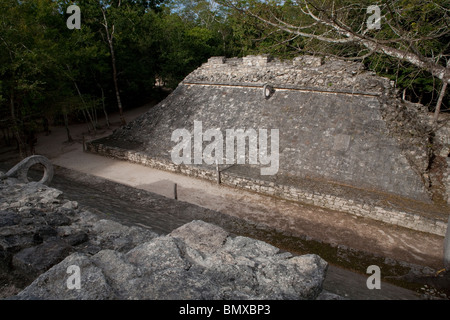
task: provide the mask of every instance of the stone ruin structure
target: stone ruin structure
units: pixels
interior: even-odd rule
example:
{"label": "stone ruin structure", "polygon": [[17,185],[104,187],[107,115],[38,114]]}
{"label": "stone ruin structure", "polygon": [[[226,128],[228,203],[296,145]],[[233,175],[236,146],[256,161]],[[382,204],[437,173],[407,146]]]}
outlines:
{"label": "stone ruin structure", "polygon": [[7,172],[4,174],[0,172],[0,180],[7,179],[11,177],[16,177],[22,182],[27,183],[29,182],[28,173],[31,168],[36,165],[41,165],[44,171],[42,177],[38,182],[44,184],[49,184],[53,177],[54,172],[52,163],[46,157],[39,155],[33,155],[24,159],[17,164]]}
{"label": "stone ruin structure", "polygon": [[[220,183],[281,198],[347,212],[418,230],[441,235],[445,234],[449,210],[448,203],[450,186],[448,154],[450,143],[433,133],[425,112],[417,105],[398,99],[394,85],[390,80],[366,71],[360,63],[310,56],[300,56],[290,61],[282,61],[265,56],[248,56],[243,58],[211,57],[209,61],[187,76],[170,96],[134,121],[114,132],[111,136],[88,143],[87,149],[93,152],[213,181],[220,179]],[[220,164],[218,173],[214,164],[175,164],[170,153],[177,142],[172,141],[172,133],[181,127],[193,133],[194,121],[201,121],[203,132],[209,129],[218,129],[225,134],[227,129],[279,129],[279,168],[275,175],[261,175],[260,165],[247,163],[238,165]],[[432,171],[433,163],[441,163]]]}

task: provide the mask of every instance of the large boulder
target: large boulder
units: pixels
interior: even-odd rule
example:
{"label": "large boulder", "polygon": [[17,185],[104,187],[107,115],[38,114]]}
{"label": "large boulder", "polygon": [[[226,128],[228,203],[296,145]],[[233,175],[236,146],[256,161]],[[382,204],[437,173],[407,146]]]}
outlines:
{"label": "large boulder", "polygon": [[52,266],[64,259],[72,250],[71,246],[61,239],[55,237],[53,239],[46,241],[39,245],[23,249],[13,256],[12,263],[15,269],[25,274],[29,277],[35,278],[47,270]]}
{"label": "large boulder", "polygon": [[[190,299],[316,299],[321,292],[328,264],[317,255],[294,256],[262,241],[240,236],[234,237],[219,227],[202,221],[194,221],[175,230],[170,235],[160,236],[136,246],[127,252],[108,249],[102,250],[91,256],[80,253],[72,254],[40,276],[29,286],[17,295],[17,299]],[[70,275],[68,268],[73,265],[78,266],[80,271],[80,290],[67,285]]]}
{"label": "large boulder", "polygon": [[[148,241],[158,235],[148,229],[133,227],[129,227],[110,220],[104,220],[89,211],[78,208],[78,204],[74,201],[64,199],[62,192],[58,190],[39,183],[21,183],[17,180],[10,178],[0,183],[0,278],[1,282],[9,282],[18,287],[31,282],[39,276],[74,252],[86,253],[91,255],[105,249],[117,250],[126,252],[140,243]],[[4,296],[0,291],[0,297]]]}
{"label": "large boulder", "polygon": [[[96,215],[78,206],[76,202],[65,199],[61,191],[38,183],[25,184],[8,178],[0,183],[0,280],[13,282],[11,287],[21,288],[13,296],[0,293],[0,297],[14,299],[228,299],[318,299],[320,295],[328,264],[317,255],[294,256],[262,241],[240,236],[234,236],[216,225],[196,220],[177,228],[167,235],[159,235],[147,229],[136,226],[127,226],[115,221],[101,219]],[[80,290],[69,284],[79,275]],[[80,274],[72,273],[74,267]]]}

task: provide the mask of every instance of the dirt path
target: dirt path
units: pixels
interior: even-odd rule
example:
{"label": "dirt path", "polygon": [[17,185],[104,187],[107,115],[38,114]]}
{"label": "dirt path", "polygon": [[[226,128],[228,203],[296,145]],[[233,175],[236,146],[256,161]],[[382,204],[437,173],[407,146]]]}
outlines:
{"label": "dirt path", "polygon": [[173,197],[174,183],[178,186],[178,199],[233,216],[271,226],[288,234],[297,235],[306,235],[314,239],[319,239],[329,243],[343,245],[360,250],[366,251],[409,262],[439,269],[442,264],[443,238],[358,217],[345,213],[333,211],[272,198],[222,186],[213,183],[150,168],[139,165],[107,158],[83,152],[80,147],[50,160],[56,165],[107,179],[168,197]]}

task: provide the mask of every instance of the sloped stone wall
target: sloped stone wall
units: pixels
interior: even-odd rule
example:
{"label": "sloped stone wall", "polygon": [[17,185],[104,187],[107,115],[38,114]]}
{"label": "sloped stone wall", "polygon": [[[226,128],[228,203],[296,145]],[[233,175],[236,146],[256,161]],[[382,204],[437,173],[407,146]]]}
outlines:
{"label": "sloped stone wall", "polygon": [[[423,232],[444,236],[447,228],[446,216],[441,213],[425,215],[420,212],[420,208],[411,211],[406,208],[402,208],[386,205],[384,200],[377,200],[370,196],[363,197],[361,191],[355,196],[354,192],[349,194],[338,185],[338,193],[328,187],[324,189],[322,185],[310,185],[308,189],[303,185],[283,185],[273,182],[259,179],[245,175],[222,171],[219,178],[221,184],[242,189],[249,191],[308,204],[329,209],[350,213],[356,215]],[[182,174],[214,182],[218,182],[217,172],[210,168],[176,165],[169,161],[150,157],[145,154],[99,143],[87,143],[88,151],[110,157],[144,165],[158,169]],[[424,207],[424,213],[431,208]]]}
{"label": "sloped stone wall", "polygon": [[[419,120],[420,109],[396,98],[395,89],[390,81],[367,71],[358,63],[327,58],[300,56],[291,61],[282,61],[265,56],[250,56],[241,58],[214,57],[186,77],[171,95],[148,112],[127,125],[117,130],[109,137],[91,143],[90,150],[136,162],[207,178],[215,169],[213,165],[175,165],[170,153],[177,142],[171,141],[172,133],[178,129],[185,129],[192,134],[194,130],[194,122],[201,122],[203,131],[210,129],[219,129],[225,137],[227,129],[279,129],[279,169],[275,175],[267,176],[255,173],[264,166],[257,164],[221,166],[223,184],[227,175],[243,179],[245,188],[264,193],[273,184],[277,190],[269,193],[286,198],[301,201],[308,199],[298,194],[311,194],[311,185],[327,191],[317,193],[332,196],[328,191],[337,186],[353,189],[354,200],[359,192],[383,193],[422,203],[432,203],[434,188],[439,181],[441,187],[434,190],[446,192],[441,176],[438,181],[428,172],[434,155],[432,147],[433,135],[428,122]],[[390,218],[386,212],[380,210],[377,214],[372,213],[363,215],[379,216],[381,220],[409,220],[396,217]],[[301,190],[292,197],[285,191],[291,189]],[[272,90],[269,96],[265,96],[264,89],[268,84]],[[417,220],[412,219],[407,225],[417,225]],[[441,225],[433,232],[442,234]],[[363,212],[364,200],[362,204],[358,212]],[[208,146],[208,142],[203,142],[202,147]],[[240,182],[229,184],[240,186]],[[448,218],[443,214],[442,222]],[[328,202],[321,198],[320,203]]]}
{"label": "sloped stone wall", "polygon": [[[226,129],[278,129],[280,133],[280,166],[278,176],[282,179],[283,175],[323,179],[367,189],[379,190],[423,201],[429,201],[429,196],[421,174],[427,163],[426,137],[412,145],[413,150],[407,150],[416,157],[408,157],[404,147],[407,143],[399,143],[397,137],[390,134],[390,127],[383,118],[391,112],[384,110],[398,101],[387,98],[392,90],[388,80],[362,71],[360,64],[333,60],[324,63],[314,60],[305,66],[299,64],[299,59],[293,62],[267,61],[268,57],[248,57],[243,59],[214,58],[188,76],[168,98],[150,111],[127,126],[116,131],[109,139],[115,143],[122,143],[156,158],[170,159],[170,151],[176,144],[171,141],[172,131],[182,128],[193,131],[194,121],[202,121],[204,131],[211,128],[218,128],[225,134]],[[269,99],[264,99],[262,86],[267,82],[276,90]]]}

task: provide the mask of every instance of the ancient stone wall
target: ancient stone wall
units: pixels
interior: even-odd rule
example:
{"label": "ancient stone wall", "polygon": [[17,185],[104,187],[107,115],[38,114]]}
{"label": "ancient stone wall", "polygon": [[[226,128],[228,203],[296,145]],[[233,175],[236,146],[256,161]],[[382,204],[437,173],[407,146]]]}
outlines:
{"label": "ancient stone wall", "polygon": [[[420,208],[413,210],[386,205],[385,199],[378,201],[370,193],[364,198],[360,192],[356,198],[353,193],[339,192],[330,192],[330,189],[322,190],[316,185],[307,190],[303,186],[295,185],[280,185],[273,182],[253,178],[247,175],[240,175],[222,171],[219,178],[221,184],[275,197],[291,200],[329,209],[350,213],[359,216],[373,219],[419,231],[443,236],[446,232],[447,222],[443,214],[441,219],[438,215],[424,215]],[[128,161],[158,169],[182,174],[214,182],[218,181],[217,172],[212,169],[181,165],[176,165],[169,161],[152,158],[142,153],[132,151],[97,143],[87,143],[88,151],[102,155]],[[426,206],[424,210],[430,210]]]}
{"label": "ancient stone wall", "polygon": [[[195,122],[202,123],[202,130],[219,129],[224,135],[228,129],[279,129],[279,169],[275,175],[269,176],[258,174],[261,164],[242,164],[222,167],[222,183],[286,198],[371,217],[421,230],[442,234],[448,215],[437,213],[439,222],[424,223],[422,227],[415,214],[403,214],[401,209],[367,209],[366,205],[375,208],[369,197],[358,200],[358,194],[380,194],[403,198],[413,204],[409,208],[432,202],[432,186],[436,186],[436,181],[428,173],[433,156],[431,131],[427,121],[418,121],[419,109],[396,98],[395,89],[390,81],[365,70],[359,63],[326,58],[302,56],[290,61],[282,61],[265,56],[250,56],[241,58],[214,57],[189,75],[168,98],[134,121],[116,131],[109,137],[91,143],[90,150],[132,161],[205,178],[214,173],[215,166],[204,163],[195,165],[175,165],[170,152],[177,143],[171,140],[174,130],[183,129],[192,134]],[[202,150],[209,143],[202,141]],[[446,179],[438,178],[440,185]],[[434,190],[445,190],[445,186]]]}
{"label": "ancient stone wall", "polygon": [[360,63],[331,59],[324,60],[322,57],[301,56],[289,61],[272,60],[269,56],[249,56],[242,58],[226,59],[222,57],[213,57],[204,65],[187,76],[183,82],[184,84],[193,83],[208,83],[238,85],[242,84],[259,86],[265,83],[269,83],[277,87],[310,89],[334,92],[362,93],[370,95],[378,95],[392,88],[389,79],[377,77],[370,73],[364,71]]}

